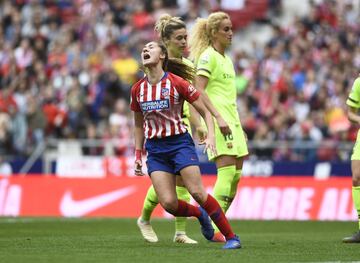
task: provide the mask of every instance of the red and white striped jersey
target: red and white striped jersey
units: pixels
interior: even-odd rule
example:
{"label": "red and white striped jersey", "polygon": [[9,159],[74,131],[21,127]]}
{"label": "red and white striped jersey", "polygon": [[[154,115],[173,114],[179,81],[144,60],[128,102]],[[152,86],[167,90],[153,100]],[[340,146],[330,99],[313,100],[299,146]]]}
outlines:
{"label": "red and white striped jersey", "polygon": [[182,111],[184,100],[185,100],[191,103],[199,98],[200,94],[190,83],[178,76],[169,72],[166,72],[163,78],[156,84],[152,85],[147,81],[147,77],[145,77],[133,85],[131,91],[131,101],[130,106],[132,111],[138,112],[142,112],[144,117],[144,134],[147,139],[157,138],[161,138],[184,133],[187,131],[186,127],[182,120]]}

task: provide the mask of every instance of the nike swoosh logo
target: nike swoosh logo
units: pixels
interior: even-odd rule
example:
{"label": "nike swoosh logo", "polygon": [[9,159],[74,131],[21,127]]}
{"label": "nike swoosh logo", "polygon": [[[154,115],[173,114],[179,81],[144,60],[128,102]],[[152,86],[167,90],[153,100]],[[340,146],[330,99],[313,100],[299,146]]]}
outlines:
{"label": "nike swoosh logo", "polygon": [[63,196],[60,205],[60,211],[63,216],[68,217],[80,217],[112,203],[131,194],[136,191],[136,187],[132,186],[127,187],[113,191],[103,194],[84,199],[80,200],[74,200],[71,191],[66,191]]}

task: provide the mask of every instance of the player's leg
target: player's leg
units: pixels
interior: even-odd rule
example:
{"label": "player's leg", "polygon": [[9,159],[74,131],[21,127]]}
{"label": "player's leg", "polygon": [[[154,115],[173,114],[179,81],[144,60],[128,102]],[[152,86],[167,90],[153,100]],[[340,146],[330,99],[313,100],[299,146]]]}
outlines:
{"label": "player's leg", "polygon": [[[235,156],[222,155],[217,157],[215,161],[217,166],[217,178],[213,190],[213,194],[215,198],[224,212],[225,214],[232,201],[231,192],[232,184],[235,177],[236,169],[236,160]],[[226,242],[223,236],[213,222],[213,226],[215,230],[214,237],[212,241],[217,242]]]}
{"label": "player's leg", "polygon": [[213,193],[214,197],[216,198],[224,212],[226,212],[231,202],[232,197],[231,192],[233,186],[233,182],[235,178],[236,170],[236,158],[233,156],[229,156],[223,155],[216,158],[217,172],[217,177],[216,182],[214,186]]}
{"label": "player's leg", "polygon": [[137,220],[137,224],[140,230],[142,235],[146,241],[151,242],[158,242],[158,238],[151,225],[150,222],[151,215],[153,211],[159,202],[155,191],[154,187],[151,185],[148,190],[144,202],[141,215]]}
{"label": "player's leg", "polygon": [[[352,156],[352,160],[353,159],[351,163],[352,169],[352,177],[353,181],[352,192],[353,202],[358,215],[358,230],[354,235],[347,237],[343,238],[343,242],[348,243],[360,243],[360,158],[355,160]],[[354,147],[354,155],[356,152]]]}
{"label": "player's leg", "polygon": [[247,142],[246,136],[241,126],[241,124],[237,125],[236,124],[233,132],[234,138],[234,140],[233,141],[237,156],[235,166],[236,164],[236,168],[235,175],[231,184],[230,196],[228,204],[226,211],[228,210],[234,198],[235,198],[238,186],[241,176],[244,159],[245,156],[248,155],[248,151]]}
{"label": "player's leg", "polygon": [[157,171],[151,173],[151,179],[158,196],[159,201],[162,206],[166,211],[175,216],[179,216],[188,217],[193,216],[197,218],[202,226],[203,233],[213,236],[213,229],[207,213],[203,210],[190,204],[183,201],[177,199],[175,188],[175,176],[169,173]]}
{"label": "player's leg", "polygon": [[[193,244],[197,244],[198,242],[190,238],[186,235],[186,226],[187,218],[185,217],[175,217],[175,233],[173,241],[179,243]],[[191,197],[189,192],[184,185],[181,176],[177,176],[176,179],[176,191],[178,199],[190,203],[190,197]]]}
{"label": "player's leg", "polygon": [[231,185],[230,196],[230,201],[226,211],[228,210],[230,206],[236,195],[239,182],[241,177],[242,172],[243,160],[245,160],[241,157],[236,159],[236,166],[235,177],[234,177]]}
{"label": "player's leg", "polygon": [[145,198],[141,215],[141,219],[144,221],[150,221],[151,215],[154,210],[158,204],[159,203],[154,187],[151,185],[148,190]]}
{"label": "player's leg", "polygon": [[159,202],[164,209],[169,213],[175,216],[191,217],[189,216],[199,217],[201,213],[199,209],[196,207],[181,200],[178,200],[177,198],[175,186],[176,184],[175,175],[167,172],[161,171],[155,171],[151,173],[151,179],[156,192],[158,197]]}
{"label": "player's leg", "polygon": [[[201,206],[207,213],[226,238],[227,242],[223,248],[229,249],[234,248],[240,248],[241,246],[239,238],[235,235],[227,219],[218,202],[211,195],[206,193],[205,189],[202,183],[200,171],[199,167],[192,165],[193,166],[188,166],[180,170],[184,183],[192,196]],[[202,229],[205,237],[210,241],[213,237],[213,232]]]}
{"label": "player's leg", "polygon": [[[240,156],[244,156],[248,154],[245,135],[241,127],[240,123],[231,125],[232,134],[227,136],[223,135],[217,126],[215,130],[216,147],[218,155],[214,156],[208,153],[209,160],[214,160],[217,167],[217,178],[214,186],[213,193],[225,213],[226,213],[232,202],[235,195],[240,176],[240,168],[243,165],[236,159]],[[214,242],[224,242],[224,238],[215,226],[213,225],[215,229]]]}

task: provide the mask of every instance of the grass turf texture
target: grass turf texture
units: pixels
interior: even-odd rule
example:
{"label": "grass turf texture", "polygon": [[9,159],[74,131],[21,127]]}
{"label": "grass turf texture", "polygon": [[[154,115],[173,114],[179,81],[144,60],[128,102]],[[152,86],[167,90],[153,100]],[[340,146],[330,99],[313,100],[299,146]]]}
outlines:
{"label": "grass turf texture", "polygon": [[42,218],[0,218],[0,262],[70,262],[180,262],[326,262],[360,261],[360,244],[344,244],[340,242],[344,236],[352,233],[356,227],[356,222],[306,222],[284,221],[231,221],[234,230],[240,235],[244,247],[239,250],[225,251],[221,249],[221,244],[207,242],[201,235],[198,222],[194,220],[189,220],[187,231],[190,237],[199,241],[199,245],[176,244],[172,242],[174,230],[174,222],[170,220],[153,220],[152,223],[160,241],[155,244],[145,243],[137,228],[135,219],[64,219]]}

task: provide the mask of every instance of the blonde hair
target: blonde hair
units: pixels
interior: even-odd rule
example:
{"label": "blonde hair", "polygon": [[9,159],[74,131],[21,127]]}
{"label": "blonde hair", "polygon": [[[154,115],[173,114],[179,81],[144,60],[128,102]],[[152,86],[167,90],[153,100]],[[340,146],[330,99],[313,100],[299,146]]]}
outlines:
{"label": "blonde hair", "polygon": [[203,18],[198,18],[194,26],[190,35],[189,45],[190,47],[190,54],[189,58],[196,63],[201,54],[205,51],[205,49],[211,45],[212,38],[213,34],[219,31],[220,24],[225,18],[230,20],[230,16],[226,13],[222,12],[214,12],[209,15],[207,19]]}
{"label": "blonde hair", "polygon": [[184,21],[179,17],[173,17],[168,14],[163,14],[158,20],[155,25],[155,31],[158,32],[161,39],[164,43],[170,38],[174,31],[180,29],[185,28],[186,30],[186,25]]}

